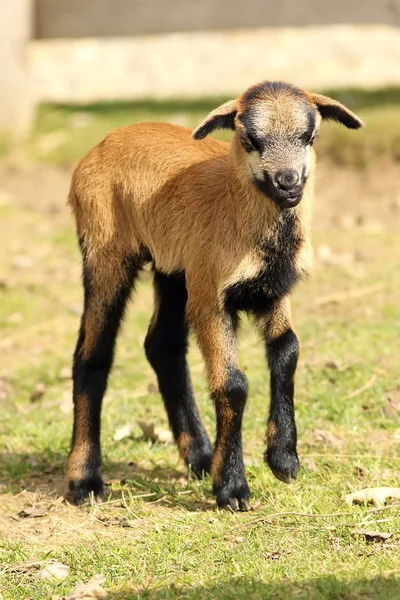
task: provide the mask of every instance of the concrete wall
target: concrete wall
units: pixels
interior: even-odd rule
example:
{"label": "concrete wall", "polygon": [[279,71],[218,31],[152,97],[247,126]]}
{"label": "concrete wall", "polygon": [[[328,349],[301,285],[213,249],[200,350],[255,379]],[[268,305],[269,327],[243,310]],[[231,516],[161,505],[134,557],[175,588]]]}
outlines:
{"label": "concrete wall", "polygon": [[211,96],[236,94],[252,83],[264,79],[284,79],[305,87],[317,89],[347,85],[374,87],[385,85],[400,85],[400,0],[270,0],[0,0],[0,128],[17,134],[27,130],[31,122],[35,101],[83,102],[116,99]]}
{"label": "concrete wall", "polygon": [[64,102],[92,102],[98,100],[148,98],[175,98],[203,96],[234,95],[260,80],[269,79],[285,80],[306,88],[317,90],[333,87],[354,86],[370,88],[391,85],[400,85],[400,28],[385,26],[332,26],[293,28],[271,28],[217,32],[168,34],[153,36],[142,36],[130,39],[122,38],[36,41],[31,44],[32,74],[36,96],[40,100]]}
{"label": "concrete wall", "polygon": [[194,31],[210,31],[241,28],[294,26],[324,24],[340,24],[347,23],[400,25],[400,0],[188,0],[36,0],[36,37],[41,38],[59,38],[129,36],[158,33]]}
{"label": "concrete wall", "polygon": [[31,36],[32,17],[30,0],[0,0],[0,131],[6,131],[18,136],[28,129],[32,119],[33,111],[32,89],[30,83],[30,69],[28,59],[28,42]]}

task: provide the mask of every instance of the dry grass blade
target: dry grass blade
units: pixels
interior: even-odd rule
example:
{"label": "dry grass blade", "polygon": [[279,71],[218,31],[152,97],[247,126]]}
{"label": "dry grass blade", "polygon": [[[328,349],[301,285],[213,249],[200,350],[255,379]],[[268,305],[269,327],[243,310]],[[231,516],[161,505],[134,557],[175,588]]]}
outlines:
{"label": "dry grass blade", "polygon": [[355,390],[351,393],[347,395],[343,398],[345,400],[353,398],[361,394],[372,386],[376,380],[377,377],[375,373],[366,384]]}
{"label": "dry grass blade", "polygon": [[25,561],[18,563],[4,567],[2,571],[4,573],[20,573],[22,574],[37,571],[46,564],[46,561]]}

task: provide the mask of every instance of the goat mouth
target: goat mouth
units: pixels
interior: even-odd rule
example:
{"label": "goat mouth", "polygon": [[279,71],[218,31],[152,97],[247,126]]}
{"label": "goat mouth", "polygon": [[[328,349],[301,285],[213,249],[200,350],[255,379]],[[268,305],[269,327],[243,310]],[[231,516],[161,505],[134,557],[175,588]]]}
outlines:
{"label": "goat mouth", "polygon": [[278,202],[281,206],[283,208],[292,208],[298,205],[300,202],[302,198],[302,193],[299,193],[301,194],[285,197],[287,198],[281,198]]}
{"label": "goat mouth", "polygon": [[270,176],[266,175],[264,179],[257,178],[251,169],[252,175],[253,183],[258,189],[262,193],[273,201],[279,208],[284,209],[293,208],[299,204],[303,195],[303,187],[304,183],[300,185],[290,193],[282,190],[278,190],[276,186],[273,183]]}

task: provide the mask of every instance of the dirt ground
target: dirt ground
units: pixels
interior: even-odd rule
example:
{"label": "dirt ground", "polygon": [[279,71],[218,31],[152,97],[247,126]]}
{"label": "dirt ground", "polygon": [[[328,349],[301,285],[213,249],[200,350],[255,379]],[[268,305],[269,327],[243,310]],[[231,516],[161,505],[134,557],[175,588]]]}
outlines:
{"label": "dirt ground", "polygon": [[[329,223],[343,227],[362,226],[370,219],[390,227],[396,224],[400,210],[399,164],[390,160],[377,162],[364,169],[355,169],[351,167],[343,167],[321,160],[318,164],[317,172],[316,197],[314,212],[314,227],[318,230],[324,229]],[[49,215],[62,214],[67,218],[66,201],[72,172],[72,168],[53,167],[45,164],[33,164],[17,165],[4,161],[0,166],[0,202],[35,211],[42,212]]]}

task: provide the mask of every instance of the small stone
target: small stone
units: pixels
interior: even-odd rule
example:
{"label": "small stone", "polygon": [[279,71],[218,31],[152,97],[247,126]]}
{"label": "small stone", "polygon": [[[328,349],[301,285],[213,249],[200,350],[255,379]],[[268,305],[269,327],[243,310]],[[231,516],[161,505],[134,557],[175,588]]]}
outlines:
{"label": "small stone", "polygon": [[[70,566],[66,565],[56,562],[49,564],[39,571],[38,576],[39,579],[62,579],[66,578],[69,574]],[[84,595],[79,597],[84,598]],[[74,596],[77,598],[79,596]]]}
{"label": "small stone", "polygon": [[343,214],[345,215],[341,215],[338,221],[338,224],[341,228],[346,229],[352,229],[356,227],[358,223],[357,222],[357,217],[353,214]]}
{"label": "small stone", "polygon": [[43,396],[46,390],[46,386],[42,383],[38,383],[35,388],[31,394],[30,398],[31,402],[35,402],[41,399]]}

